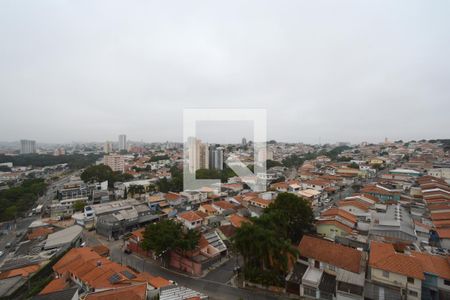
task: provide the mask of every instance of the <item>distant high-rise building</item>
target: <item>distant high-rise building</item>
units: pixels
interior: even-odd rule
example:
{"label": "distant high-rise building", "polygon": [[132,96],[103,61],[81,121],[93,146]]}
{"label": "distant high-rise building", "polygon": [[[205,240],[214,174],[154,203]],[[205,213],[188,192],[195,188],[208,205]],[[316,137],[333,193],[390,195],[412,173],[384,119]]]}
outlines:
{"label": "distant high-rise building", "polygon": [[223,153],[224,148],[222,147],[216,147],[215,145],[211,145],[209,148],[209,167],[210,169],[223,170]]}
{"label": "distant high-rise building", "polygon": [[127,146],[126,135],[124,134],[120,135],[119,136],[119,151],[126,150],[127,150]]}
{"label": "distant high-rise building", "polygon": [[247,145],[247,141],[245,137],[243,137],[242,140],[242,146],[246,146]]}
{"label": "distant high-rise building", "polygon": [[201,140],[191,137],[188,141],[188,153],[189,171],[192,173],[199,169],[209,169],[209,156],[208,145],[201,142]]}
{"label": "distant high-rise building", "polygon": [[109,153],[113,152],[113,146],[111,142],[107,141],[106,141],[103,148],[103,152],[105,153]]}
{"label": "distant high-rise building", "polygon": [[20,152],[22,154],[28,154],[35,153],[36,151],[36,142],[33,140],[22,140],[20,141],[21,145]]}
{"label": "distant high-rise building", "polygon": [[124,157],[121,155],[115,154],[111,154],[109,155],[105,155],[103,159],[103,163],[111,168],[113,171],[117,172],[124,172],[124,168],[125,164],[124,161]]}

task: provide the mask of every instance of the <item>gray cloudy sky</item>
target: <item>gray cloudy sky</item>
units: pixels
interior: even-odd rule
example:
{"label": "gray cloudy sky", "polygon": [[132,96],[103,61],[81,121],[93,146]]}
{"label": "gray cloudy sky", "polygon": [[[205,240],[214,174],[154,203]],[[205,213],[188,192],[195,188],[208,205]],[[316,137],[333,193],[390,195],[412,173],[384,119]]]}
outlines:
{"label": "gray cloudy sky", "polygon": [[[382,141],[386,135],[391,139],[450,138],[450,1],[360,1],[186,1],[78,1],[31,1],[3,0],[0,4],[0,141],[9,141],[28,138],[43,142],[97,141],[116,140],[119,133],[126,133],[131,140],[157,141],[182,140],[182,108],[266,108],[268,112],[268,137],[281,141],[301,141],[315,143],[319,141]],[[240,136],[223,136],[228,140],[240,141]]]}

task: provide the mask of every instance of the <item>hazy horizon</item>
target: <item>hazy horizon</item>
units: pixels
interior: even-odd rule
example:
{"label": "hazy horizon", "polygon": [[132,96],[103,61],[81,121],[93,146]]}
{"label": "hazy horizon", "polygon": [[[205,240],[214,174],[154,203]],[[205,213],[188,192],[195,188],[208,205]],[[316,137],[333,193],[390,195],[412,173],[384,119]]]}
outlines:
{"label": "hazy horizon", "polygon": [[[386,136],[392,141],[448,138],[450,123],[450,21],[448,14],[450,1],[378,1],[374,2],[348,1],[341,2],[325,1],[229,1],[225,2],[171,1],[162,2],[134,1],[32,1],[0,1],[0,103],[2,111],[0,122],[0,141],[33,139],[40,143],[69,143],[73,141],[116,141],[119,134],[126,133],[129,141],[182,141],[182,114],[184,108],[267,108],[268,139],[289,142],[303,142],[311,144],[342,142],[382,142]],[[240,138],[230,132],[216,137],[239,142]]]}

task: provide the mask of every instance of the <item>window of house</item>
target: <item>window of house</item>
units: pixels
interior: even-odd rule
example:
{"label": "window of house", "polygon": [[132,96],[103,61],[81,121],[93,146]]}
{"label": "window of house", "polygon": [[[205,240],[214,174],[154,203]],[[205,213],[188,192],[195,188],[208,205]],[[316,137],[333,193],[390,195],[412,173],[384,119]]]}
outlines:
{"label": "window of house", "polygon": [[410,277],[407,277],[407,282],[413,284],[414,284],[414,278]]}
{"label": "window of house", "polygon": [[315,299],[316,295],[316,289],[311,287],[305,286],[304,287],[304,295],[307,296],[314,297]]}
{"label": "window of house", "polygon": [[412,296],[417,297],[418,296],[418,292],[411,290],[409,290],[408,293],[411,297]]}
{"label": "window of house", "polygon": [[320,269],[320,261],[316,260],[314,262],[315,269],[316,268]]}
{"label": "window of house", "polygon": [[444,280],[444,285],[446,285],[450,286],[450,280]]}
{"label": "window of house", "polygon": [[383,277],[388,278],[389,278],[389,272],[385,271],[382,272]]}
{"label": "window of house", "polygon": [[332,271],[335,271],[335,266],[331,265],[329,265],[329,269]]}

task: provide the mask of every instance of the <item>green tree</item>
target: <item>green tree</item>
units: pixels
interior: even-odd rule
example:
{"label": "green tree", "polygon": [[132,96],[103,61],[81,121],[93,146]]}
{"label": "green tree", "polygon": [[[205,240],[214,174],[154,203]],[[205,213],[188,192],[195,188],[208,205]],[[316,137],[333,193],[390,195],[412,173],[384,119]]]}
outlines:
{"label": "green tree", "polygon": [[302,165],[304,161],[305,160],[296,154],[292,154],[286,158],[282,160],[282,163],[284,166],[289,168],[294,167],[296,168]]}
{"label": "green tree", "polygon": [[357,169],[359,169],[359,165],[357,163],[353,162],[347,166],[350,168]]}
{"label": "green tree", "polygon": [[22,182],[19,186],[15,186],[8,189],[0,190],[0,221],[11,220],[19,216],[23,216],[26,212],[30,210],[39,196],[43,195],[47,185],[43,179],[27,179]]}
{"label": "green tree", "polygon": [[264,213],[270,215],[272,218],[278,229],[285,229],[286,237],[291,240],[291,243],[298,244],[303,234],[311,230],[314,219],[314,215],[311,207],[308,201],[301,198],[291,193],[279,193],[274,202],[270,204],[268,208],[265,209]]}
{"label": "green tree", "polygon": [[270,204],[259,218],[253,218],[251,223],[243,223],[241,227],[237,229],[236,233],[232,240],[233,246],[244,258],[244,273],[247,279],[251,281],[267,285],[282,285],[288,268],[289,258],[294,258],[299,254],[293,244],[297,245],[304,233],[308,232],[312,228],[313,214],[311,207],[307,201],[289,193],[282,193],[277,196],[274,202]]}
{"label": "green tree", "polygon": [[130,185],[128,190],[128,194],[129,192],[132,198],[133,196],[134,198],[135,194],[141,195],[144,194],[146,190],[144,186],[142,185]]}
{"label": "green tree", "polygon": [[284,165],[283,164],[277,161],[271,160],[267,160],[266,163],[266,168],[269,169],[273,167],[280,166]]}
{"label": "green tree", "polygon": [[112,169],[108,166],[103,164],[98,164],[100,165],[91,166],[87,168],[82,172],[80,176],[83,181],[87,183],[100,182],[101,182],[112,179],[113,173]]}
{"label": "green tree", "polygon": [[167,255],[169,251],[174,250],[180,251],[182,253],[193,250],[198,246],[200,236],[199,232],[192,230],[183,231],[182,225],[171,220],[162,220],[162,221],[148,225],[144,231],[143,238],[141,245],[143,249],[153,251],[156,256],[160,256]]}
{"label": "green tree", "polygon": [[78,212],[79,211],[83,211],[86,204],[84,201],[80,200],[78,201],[76,201],[73,205],[73,207],[74,211]]}

